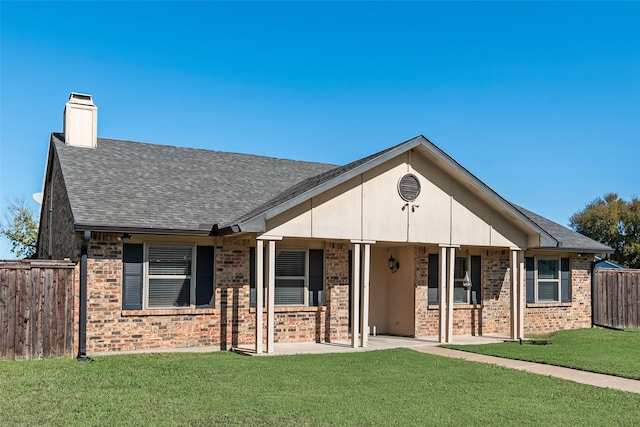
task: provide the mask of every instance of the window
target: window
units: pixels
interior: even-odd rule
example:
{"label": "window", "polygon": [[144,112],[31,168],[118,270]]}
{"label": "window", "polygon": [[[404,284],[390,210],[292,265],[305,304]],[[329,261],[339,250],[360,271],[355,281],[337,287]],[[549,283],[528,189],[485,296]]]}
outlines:
{"label": "window", "polygon": [[155,246],[148,246],[148,257],[147,304],[148,308],[181,307],[189,306],[191,302],[191,294],[193,247]]}
{"label": "window", "polygon": [[465,276],[468,272],[468,257],[456,257],[454,265],[454,303],[459,304],[469,304],[470,286],[466,287],[464,285],[464,280]]}
{"label": "window", "polygon": [[276,250],[275,275],[275,305],[300,305],[305,304],[305,290],[307,281],[306,270],[306,263],[307,252],[296,250]]}
{"label": "window", "polygon": [[[456,257],[454,265],[454,304],[481,304],[481,256],[466,256],[464,257]],[[429,254],[428,261],[428,303],[431,305],[439,304],[439,254]],[[463,285],[465,275],[468,270],[471,282],[471,286],[467,288]]]}
{"label": "window", "polygon": [[[275,269],[275,305],[298,305],[323,306],[323,283],[324,279],[323,268],[324,262],[322,250],[290,249],[276,250]],[[250,306],[255,308],[256,296],[255,288],[256,284],[255,257],[255,248],[251,248],[250,259],[251,264],[250,273]],[[264,268],[265,268],[264,281],[265,290],[264,295],[264,300],[266,304],[267,271],[266,250],[264,254],[265,259]]]}
{"label": "window", "polygon": [[570,289],[569,258],[559,258],[541,257],[539,258],[527,257],[525,261],[526,273],[527,303],[571,302]]}
{"label": "window", "polygon": [[150,309],[192,307],[213,307],[213,246],[159,245],[123,244],[123,309],[139,309],[146,308]]}

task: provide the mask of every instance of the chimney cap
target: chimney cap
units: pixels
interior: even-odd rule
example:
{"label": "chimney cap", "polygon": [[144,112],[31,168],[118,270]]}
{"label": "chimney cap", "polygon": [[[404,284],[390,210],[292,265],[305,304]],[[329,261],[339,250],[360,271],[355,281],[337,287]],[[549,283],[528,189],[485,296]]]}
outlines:
{"label": "chimney cap", "polygon": [[71,92],[70,96],[69,97],[69,102],[72,103],[76,104],[89,105],[93,106],[94,104],[92,100],[92,95],[75,92]]}

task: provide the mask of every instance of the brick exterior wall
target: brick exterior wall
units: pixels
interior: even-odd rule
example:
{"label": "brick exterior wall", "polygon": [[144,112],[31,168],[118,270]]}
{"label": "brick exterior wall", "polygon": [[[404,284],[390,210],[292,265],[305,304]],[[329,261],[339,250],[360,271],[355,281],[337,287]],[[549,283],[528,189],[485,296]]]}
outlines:
{"label": "brick exterior wall", "polygon": [[[250,239],[219,238],[215,247],[215,303],[213,308],[181,309],[122,310],[122,242],[117,240],[118,234],[93,233],[88,252],[87,353],[99,353],[179,348],[211,347],[225,349],[232,347],[247,347],[255,345],[255,308],[249,308]],[[348,299],[345,295],[347,274],[327,273],[325,282],[339,283],[330,288],[335,311],[325,307],[275,307],[275,342],[310,342],[347,337]],[[341,265],[348,268],[348,252],[328,250],[325,262],[336,266]],[[263,320],[265,343],[267,316],[264,308]],[[332,331],[326,328],[327,320],[335,323]],[[76,314],[79,308],[79,301],[76,297]],[[76,285],[76,296],[80,290]]]}
{"label": "brick exterior wall", "polygon": [[540,333],[551,332],[562,329],[586,328],[591,326],[591,256],[580,257],[576,254],[571,254],[570,260],[571,278],[571,303],[545,304],[527,304],[525,311],[525,333]]}
{"label": "brick exterior wall", "polygon": [[[39,232],[37,246],[37,254],[40,259],[60,259],[68,258],[75,262],[79,259],[79,251],[75,251],[76,245],[72,212],[65,187],[60,165],[54,147],[51,145],[50,152],[51,160],[49,174],[46,182],[40,216]],[[48,211],[51,206],[51,212]]]}
{"label": "brick exterior wall", "polygon": [[509,335],[511,330],[510,326],[511,310],[511,297],[510,252],[509,250],[490,251],[484,253],[482,257],[482,315],[481,320],[478,324],[478,333],[488,335]]}
{"label": "brick exterior wall", "polygon": [[[88,354],[128,351],[155,350],[178,348],[209,348],[252,347],[255,342],[255,308],[249,308],[249,249],[251,241],[247,239],[219,238],[215,248],[215,307],[199,309],[122,310],[122,242],[118,241],[116,234],[93,233],[88,250],[87,350]],[[348,340],[349,276],[348,252],[351,245],[344,243],[327,243],[325,249],[325,307],[276,307],[275,322],[275,341],[280,343]],[[482,257],[482,306],[456,305],[454,309],[454,335],[508,335],[510,331],[510,272],[508,251],[490,251]],[[549,332],[555,330],[590,326],[590,258],[571,256],[572,304],[528,304],[525,310],[525,333]],[[418,246],[414,251],[415,309],[415,336],[437,336],[439,332],[439,306],[428,304],[428,253]],[[79,266],[76,271],[75,317],[75,348],[77,348],[79,299]],[[265,345],[267,318],[265,308],[263,318]],[[76,243],[78,253],[81,240],[79,234]]]}
{"label": "brick exterior wall", "polygon": [[325,298],[325,305],[327,306],[325,322],[328,326],[325,335],[325,340],[329,342],[339,340],[348,340],[349,306],[349,251],[350,245],[343,243],[327,243],[324,251],[325,261],[325,288],[324,292]]}
{"label": "brick exterior wall", "polygon": [[[481,306],[467,305],[454,305],[453,335],[501,335],[506,336],[510,335],[511,296],[510,254],[508,250],[491,250],[482,255],[482,302]],[[525,334],[550,332],[561,329],[583,328],[591,326],[591,275],[590,270],[591,258],[587,256],[582,257],[572,254],[570,258],[572,291],[572,303],[527,304],[525,310]],[[415,336],[439,336],[439,307],[435,305],[428,305],[427,277],[429,268],[428,257],[420,248],[416,248],[414,256],[415,272]]]}

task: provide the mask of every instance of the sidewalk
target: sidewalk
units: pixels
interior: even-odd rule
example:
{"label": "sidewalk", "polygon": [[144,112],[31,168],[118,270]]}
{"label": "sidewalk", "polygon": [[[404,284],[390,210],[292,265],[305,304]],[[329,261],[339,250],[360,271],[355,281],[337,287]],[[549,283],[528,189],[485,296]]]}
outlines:
{"label": "sidewalk", "polygon": [[637,393],[640,393],[640,381],[617,377],[615,376],[594,373],[550,365],[496,357],[432,346],[413,347],[414,350],[429,354],[477,362],[493,364],[513,369],[521,370],[543,375],[561,378],[579,383]]}

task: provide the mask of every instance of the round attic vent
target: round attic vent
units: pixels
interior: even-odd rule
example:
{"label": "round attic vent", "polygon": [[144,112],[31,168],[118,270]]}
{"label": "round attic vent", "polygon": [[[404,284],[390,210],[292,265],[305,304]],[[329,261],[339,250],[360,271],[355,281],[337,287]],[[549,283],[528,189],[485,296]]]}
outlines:
{"label": "round attic vent", "polygon": [[411,202],[415,200],[418,196],[420,192],[421,188],[420,181],[414,174],[408,173],[401,178],[398,183],[398,191],[400,196],[406,201]]}

